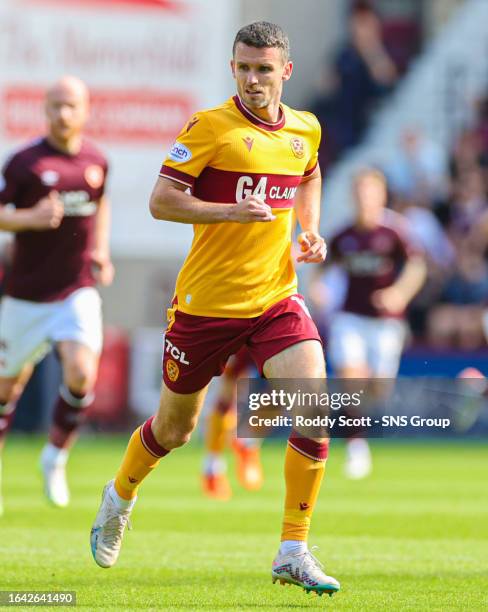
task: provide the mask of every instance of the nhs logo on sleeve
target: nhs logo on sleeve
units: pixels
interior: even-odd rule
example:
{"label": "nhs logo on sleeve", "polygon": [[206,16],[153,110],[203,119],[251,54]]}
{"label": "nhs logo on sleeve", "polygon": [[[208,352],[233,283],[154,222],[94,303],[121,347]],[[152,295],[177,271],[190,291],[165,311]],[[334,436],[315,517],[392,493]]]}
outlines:
{"label": "nhs logo on sleeve", "polygon": [[173,145],[170,151],[169,156],[170,159],[176,162],[186,162],[190,160],[192,156],[190,149],[184,145],[176,141]]}

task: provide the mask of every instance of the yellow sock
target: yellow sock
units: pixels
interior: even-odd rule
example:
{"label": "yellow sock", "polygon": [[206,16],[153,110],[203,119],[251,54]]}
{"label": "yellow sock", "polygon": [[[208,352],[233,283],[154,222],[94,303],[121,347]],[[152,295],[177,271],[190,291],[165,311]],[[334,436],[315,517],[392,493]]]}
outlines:
{"label": "yellow sock", "polygon": [[130,439],[122,462],[116,476],[114,485],[116,491],[121,498],[128,500],[133,499],[137,494],[137,489],[144,478],[158,465],[160,460],[168,451],[159,446],[155,440],[150,428],[152,418],[135,430]]}
{"label": "yellow sock", "polygon": [[229,431],[234,429],[236,418],[233,410],[230,410],[224,413],[215,408],[209,416],[206,437],[206,447],[208,452],[213,453],[221,453],[224,451],[229,435]]}
{"label": "yellow sock", "polygon": [[[324,453],[312,448],[312,452],[305,455],[303,449],[297,450],[295,440],[291,440],[287,447],[285,458],[285,475],[286,489],[285,506],[282,530],[281,540],[293,540],[306,541],[308,536],[313,511],[316,503],[325,469],[325,460],[322,456]],[[317,443],[310,440],[303,439],[308,445],[307,452],[312,444],[321,447],[325,443]],[[302,443],[297,445],[300,447],[307,446]]]}

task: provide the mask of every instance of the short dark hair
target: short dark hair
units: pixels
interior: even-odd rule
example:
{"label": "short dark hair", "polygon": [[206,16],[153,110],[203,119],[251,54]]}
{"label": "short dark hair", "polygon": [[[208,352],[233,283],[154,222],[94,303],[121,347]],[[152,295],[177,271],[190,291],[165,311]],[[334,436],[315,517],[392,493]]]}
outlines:
{"label": "short dark hair", "polygon": [[281,27],[275,24],[265,21],[255,22],[243,27],[237,33],[233,45],[233,55],[235,55],[236,46],[240,42],[248,46],[258,48],[275,47],[281,50],[284,61],[287,62],[290,54],[290,48],[289,39],[287,35]]}

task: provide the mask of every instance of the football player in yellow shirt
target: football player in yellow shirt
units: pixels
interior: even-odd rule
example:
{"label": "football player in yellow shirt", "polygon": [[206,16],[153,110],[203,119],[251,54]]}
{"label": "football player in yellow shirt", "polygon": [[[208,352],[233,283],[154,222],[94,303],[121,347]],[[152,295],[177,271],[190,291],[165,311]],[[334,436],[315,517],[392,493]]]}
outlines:
{"label": "football player in yellow shirt", "polygon": [[[246,345],[260,372],[267,378],[294,378],[299,364],[301,378],[325,379],[325,363],[319,335],[301,296],[297,294],[297,281],[291,254],[291,240],[295,215],[302,229],[297,239],[302,249],[297,262],[320,263],[325,259],[326,245],[319,233],[321,179],[317,159],[320,136],[320,124],[311,113],[296,111],[281,103],[283,85],[292,75],[288,38],[279,26],[263,21],[244,26],[235,37],[231,67],[238,93],[216,108],[197,113],[185,124],[165,161],[149,202],[154,219],[194,224],[194,240],[177,280],[173,306],[169,311],[164,350],[162,390],[159,411],[133,433],[115,480],[108,482],[90,536],[94,559],[101,567],[111,567],[117,560],[123,535],[140,484],[165,455],[188,442],[195,427],[211,377],[221,374],[229,357]],[[280,548],[272,565],[272,580],[299,585],[307,591],[332,594],[340,589],[338,581],[325,574],[320,563],[308,550],[307,537],[328,454],[328,439],[311,439],[293,431],[288,442],[285,460],[286,495]]]}

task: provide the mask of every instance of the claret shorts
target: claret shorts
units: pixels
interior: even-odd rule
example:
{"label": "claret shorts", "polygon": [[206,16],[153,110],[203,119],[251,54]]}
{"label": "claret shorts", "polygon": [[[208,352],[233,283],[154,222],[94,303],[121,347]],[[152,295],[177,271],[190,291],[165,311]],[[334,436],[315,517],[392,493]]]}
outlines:
{"label": "claret shorts", "polygon": [[320,340],[320,336],[301,295],[297,294],[284,299],[273,305],[261,315],[253,318],[226,318],[197,316],[184,313],[176,309],[171,309],[172,315],[164,340],[163,369],[164,383],[174,392],[187,394],[195,392],[205,387],[213,377],[222,374],[229,357],[237,353],[242,347],[246,346],[261,375],[264,364],[268,359],[291,345],[307,340]]}

